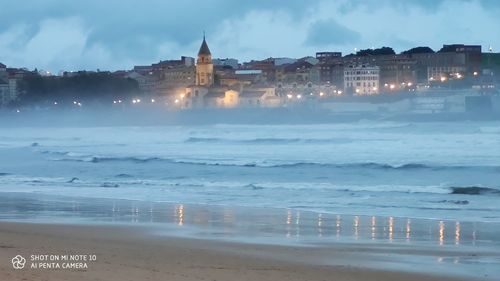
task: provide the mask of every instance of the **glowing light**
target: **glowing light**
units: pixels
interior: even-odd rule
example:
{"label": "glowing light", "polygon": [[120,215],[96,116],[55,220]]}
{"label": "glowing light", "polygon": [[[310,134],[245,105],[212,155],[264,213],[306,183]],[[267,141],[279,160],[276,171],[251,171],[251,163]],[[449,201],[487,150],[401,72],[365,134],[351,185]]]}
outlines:
{"label": "glowing light", "polygon": [[287,94],[287,98],[290,99],[294,98],[293,97],[293,95],[289,94]]}
{"label": "glowing light", "polygon": [[410,88],[413,84],[412,82],[408,82],[407,84]]}
{"label": "glowing light", "polygon": [[456,74],[457,79],[461,79],[462,77],[463,76],[459,73]]}
{"label": "glowing light", "polygon": [[179,103],[179,100],[177,99],[176,98],[174,102],[177,104]]}
{"label": "glowing light", "polygon": [[297,99],[301,99],[302,97],[303,96],[299,94],[295,97],[297,97]]}
{"label": "glowing light", "polygon": [[395,85],[394,84],[390,84],[390,86],[389,86],[391,90],[395,89]]}
{"label": "glowing light", "polygon": [[320,92],[319,95],[322,96],[325,94],[322,92]]}
{"label": "glowing light", "polygon": [[115,104],[118,102],[115,100],[112,102]]}
{"label": "glowing light", "polygon": [[58,103],[56,102],[54,102],[54,105],[58,105]]}
{"label": "glowing light", "polygon": [[137,99],[137,103],[140,103],[142,101],[139,99]]}
{"label": "glowing light", "polygon": [[180,205],[176,206],[176,216],[178,221],[178,225],[181,226],[183,226],[184,222],[184,207],[181,203]]}
{"label": "glowing light", "polygon": [[322,214],[320,214],[322,213],[318,214],[318,236],[321,237],[322,237],[322,225],[323,223],[322,218]]}
{"label": "glowing light", "polygon": [[338,92],[338,95],[341,95],[342,93],[342,91],[340,89]]}
{"label": "glowing light", "polygon": [[444,223],[445,222],[441,221],[439,223],[439,244],[441,247],[444,243],[444,227],[445,229]]}
{"label": "glowing light", "polygon": [[411,235],[411,220],[409,219],[407,219],[406,230],[406,239],[409,240]]}
{"label": "glowing light", "polygon": [[376,217],[374,216],[372,216],[371,221],[371,236],[372,240],[374,240],[376,235]]}
{"label": "glowing light", "polygon": [[472,73],[474,74],[472,75],[477,76],[478,74],[478,72],[476,71]]}
{"label": "glowing light", "polygon": [[18,109],[15,111],[18,113],[20,113],[20,110]]}
{"label": "glowing light", "polygon": [[82,105],[79,101],[77,104],[80,108]]}
{"label": "glowing light", "polygon": [[292,212],[289,208],[287,211],[287,217],[286,224],[289,225],[292,223]]}
{"label": "glowing light", "polygon": [[377,87],[373,87],[372,89],[373,91],[377,91]]}
{"label": "glowing light", "polygon": [[389,239],[391,243],[393,241],[394,231],[394,219],[393,217],[389,217]]}
{"label": "glowing light", "polygon": [[445,82],[447,80],[446,77],[445,78],[444,76],[440,78],[441,83],[442,82]]}
{"label": "glowing light", "polygon": [[185,94],[180,94],[180,98],[183,99],[185,96]]}
{"label": "glowing light", "polygon": [[353,226],[354,224],[354,234],[356,241],[359,237],[359,216],[355,216],[354,219]]}
{"label": "glowing light", "polygon": [[155,99],[151,99],[151,103],[155,103]]}
{"label": "glowing light", "polygon": [[138,100],[134,99],[132,101],[133,104],[137,103],[137,101]]}
{"label": "glowing light", "polygon": [[77,103],[77,101],[73,101],[73,104],[76,105]]}
{"label": "glowing light", "polygon": [[355,92],[358,93],[361,91],[358,89],[356,89]]}
{"label": "glowing light", "polygon": [[118,100],[118,103],[122,103],[122,100]]}

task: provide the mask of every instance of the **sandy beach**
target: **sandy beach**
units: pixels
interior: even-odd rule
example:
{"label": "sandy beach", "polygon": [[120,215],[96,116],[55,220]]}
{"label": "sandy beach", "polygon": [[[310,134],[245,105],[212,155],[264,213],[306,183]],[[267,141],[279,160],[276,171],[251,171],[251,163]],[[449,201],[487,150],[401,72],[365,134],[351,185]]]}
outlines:
{"label": "sandy beach", "polygon": [[[313,263],[315,258],[321,258],[326,249],[294,246],[278,246],[243,244],[195,239],[185,239],[148,235],[140,228],[128,226],[118,226],[58,225],[1,222],[0,227],[0,275],[2,280],[156,280],[322,280],[389,280],[467,280],[396,272],[371,270],[347,266],[321,265]],[[30,255],[57,255],[65,254],[84,255],[92,254],[97,257],[96,261],[88,262],[88,269],[29,269]],[[364,250],[348,245],[333,249],[329,254],[335,258],[355,260],[362,257]],[[19,254],[25,256],[28,261],[25,269],[13,270],[10,259]]]}

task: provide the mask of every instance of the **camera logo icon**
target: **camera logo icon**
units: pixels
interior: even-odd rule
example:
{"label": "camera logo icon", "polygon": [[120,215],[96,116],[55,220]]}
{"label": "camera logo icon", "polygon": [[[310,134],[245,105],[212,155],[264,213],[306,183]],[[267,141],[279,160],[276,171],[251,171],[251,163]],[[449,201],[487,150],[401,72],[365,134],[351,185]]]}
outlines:
{"label": "camera logo icon", "polygon": [[20,255],[16,255],[11,261],[12,261],[12,265],[14,269],[23,269],[25,267],[26,259]]}

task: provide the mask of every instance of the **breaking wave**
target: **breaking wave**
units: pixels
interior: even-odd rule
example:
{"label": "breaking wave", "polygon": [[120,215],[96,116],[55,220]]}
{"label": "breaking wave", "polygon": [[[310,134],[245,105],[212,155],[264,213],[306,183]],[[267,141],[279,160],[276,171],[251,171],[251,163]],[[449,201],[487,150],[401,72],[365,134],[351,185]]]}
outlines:
{"label": "breaking wave", "polygon": [[52,154],[57,155],[62,157],[52,159],[50,160],[57,161],[88,162],[93,163],[122,162],[127,162],[141,164],[152,162],[161,162],[173,164],[198,165],[205,166],[245,167],[268,168],[294,169],[305,168],[340,169],[360,169],[383,170],[405,171],[416,170],[458,170],[477,169],[500,170],[499,166],[475,166],[453,165],[433,165],[418,163],[408,163],[397,165],[382,163],[371,162],[349,163],[330,163],[308,162],[299,162],[279,163],[264,160],[256,162],[248,162],[229,159],[184,159],[153,157],[144,157],[126,156],[122,157],[104,156],[80,155],[69,153],[57,152]]}
{"label": "breaking wave", "polygon": [[450,193],[452,194],[473,195],[492,195],[492,194],[496,195],[500,195],[500,189],[491,188],[491,187],[472,186],[469,186],[465,187],[450,187],[451,191]]}
{"label": "breaking wave", "polygon": [[228,144],[226,143],[241,144],[298,144],[325,144],[344,143],[348,143],[353,141],[348,138],[338,138],[324,139],[316,138],[318,139],[311,138],[307,139],[301,138],[266,138],[244,139],[234,139],[214,138],[190,137],[183,142],[188,143],[221,143]]}

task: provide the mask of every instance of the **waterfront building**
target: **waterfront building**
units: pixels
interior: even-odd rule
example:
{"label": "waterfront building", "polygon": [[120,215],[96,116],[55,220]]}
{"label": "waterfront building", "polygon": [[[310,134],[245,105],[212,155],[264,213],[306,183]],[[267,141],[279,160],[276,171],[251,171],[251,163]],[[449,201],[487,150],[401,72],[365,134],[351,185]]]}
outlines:
{"label": "waterfront building", "polygon": [[380,70],[379,66],[359,65],[357,66],[351,66],[345,67],[344,72],[344,92],[348,94],[359,95],[371,95],[379,93]]}

